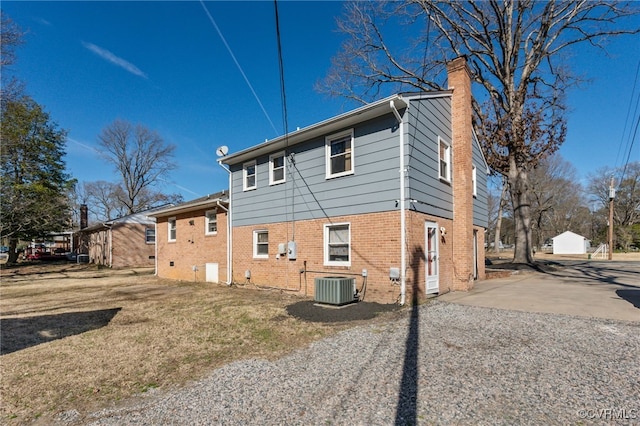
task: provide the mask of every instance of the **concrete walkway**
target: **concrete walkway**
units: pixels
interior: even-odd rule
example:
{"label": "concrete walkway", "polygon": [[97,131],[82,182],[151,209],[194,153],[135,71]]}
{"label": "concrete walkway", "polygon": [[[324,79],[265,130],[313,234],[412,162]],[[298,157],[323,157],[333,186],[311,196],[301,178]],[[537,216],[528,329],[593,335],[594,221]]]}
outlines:
{"label": "concrete walkway", "polygon": [[564,266],[550,273],[532,272],[523,272],[509,277],[478,282],[471,292],[451,292],[438,297],[439,300],[461,304],[529,312],[551,313],[640,322],[640,262],[634,261],[623,262],[586,261],[582,262],[563,262]]}

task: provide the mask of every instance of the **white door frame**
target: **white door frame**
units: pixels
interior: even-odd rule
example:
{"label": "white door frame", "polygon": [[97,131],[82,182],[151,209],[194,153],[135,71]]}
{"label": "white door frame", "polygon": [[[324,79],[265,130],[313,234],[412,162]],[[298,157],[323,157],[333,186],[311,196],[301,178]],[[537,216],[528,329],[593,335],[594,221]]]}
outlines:
{"label": "white door frame", "polygon": [[434,294],[439,293],[439,233],[438,223],[427,221],[425,223],[425,294]]}

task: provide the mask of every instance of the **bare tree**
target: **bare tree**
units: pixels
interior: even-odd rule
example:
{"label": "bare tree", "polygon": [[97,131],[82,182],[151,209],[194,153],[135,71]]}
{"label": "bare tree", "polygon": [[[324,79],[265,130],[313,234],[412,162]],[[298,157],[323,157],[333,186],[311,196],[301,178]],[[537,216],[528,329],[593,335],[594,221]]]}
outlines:
{"label": "bare tree", "polygon": [[83,182],[83,190],[91,219],[102,221],[108,221],[126,215],[127,210],[127,206],[122,203],[120,199],[125,198],[121,187],[117,184],[105,181]]}
{"label": "bare tree", "polygon": [[609,188],[612,176],[619,181],[616,184],[616,196],[614,202],[614,224],[615,238],[619,246],[625,249],[631,244],[640,239],[640,162],[634,162],[618,169],[602,168],[589,176],[588,192],[595,207],[595,214],[600,225],[599,233],[604,235],[607,224],[609,199]]}
{"label": "bare tree", "polygon": [[[514,263],[533,263],[532,248],[529,171],[544,157],[554,152],[564,140],[566,130],[563,93],[580,80],[566,66],[565,53],[578,44],[590,44],[597,47],[609,36],[639,33],[639,28],[625,28],[625,18],[637,14],[640,10],[637,4],[603,0],[583,1],[466,1],[440,2],[425,0],[409,0],[402,2],[354,2],[348,4],[344,18],[339,21],[339,29],[348,36],[340,53],[333,58],[331,70],[319,87],[322,91],[364,102],[388,92],[413,89],[423,90],[443,88],[445,64],[456,56],[467,56],[473,78],[481,92],[473,106],[478,135],[493,169],[507,176],[514,213],[516,236]],[[410,43],[394,43],[400,33],[421,34]]]}
{"label": "bare tree", "polygon": [[133,125],[126,121],[117,120],[105,128],[99,136],[99,144],[103,149],[103,157],[115,166],[122,179],[120,187],[121,191],[116,192],[116,197],[126,208],[126,214],[132,214],[150,208],[163,196],[152,188],[175,167],[173,156],[175,149],[175,145],[167,145],[157,133],[141,125]]}
{"label": "bare tree", "polygon": [[540,161],[537,167],[530,173],[532,228],[534,245],[540,245],[550,238],[568,230],[584,235],[590,234],[590,215],[582,186],[579,182],[576,171],[572,164],[564,159],[557,153]]}

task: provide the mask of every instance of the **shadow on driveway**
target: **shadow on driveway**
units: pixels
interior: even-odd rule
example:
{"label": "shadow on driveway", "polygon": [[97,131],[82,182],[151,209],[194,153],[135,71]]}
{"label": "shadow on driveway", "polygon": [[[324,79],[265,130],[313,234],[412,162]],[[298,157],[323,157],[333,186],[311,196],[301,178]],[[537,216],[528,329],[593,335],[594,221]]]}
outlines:
{"label": "shadow on driveway", "polygon": [[640,309],[640,289],[636,290],[624,289],[616,290],[616,294],[621,298],[627,301],[632,304],[637,308]]}

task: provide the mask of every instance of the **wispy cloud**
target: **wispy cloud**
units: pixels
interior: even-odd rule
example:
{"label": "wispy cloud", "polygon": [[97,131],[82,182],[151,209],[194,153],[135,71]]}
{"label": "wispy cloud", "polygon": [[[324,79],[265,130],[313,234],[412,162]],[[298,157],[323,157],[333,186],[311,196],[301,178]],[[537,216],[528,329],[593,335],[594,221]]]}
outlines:
{"label": "wispy cloud", "polygon": [[111,52],[94,44],[82,41],[82,44],[84,47],[93,52],[102,58],[120,67],[133,74],[148,79],[147,75],[136,66],[129,62],[124,59],[117,56]]}
{"label": "wispy cloud", "polygon": [[72,138],[68,137],[67,136],[67,141],[71,142],[85,149],[93,152],[99,154],[101,154],[99,150],[94,147],[84,143],[78,141]]}
{"label": "wispy cloud", "polygon": [[52,26],[52,23],[43,18],[39,17],[35,17],[34,20],[39,23],[46,26]]}

